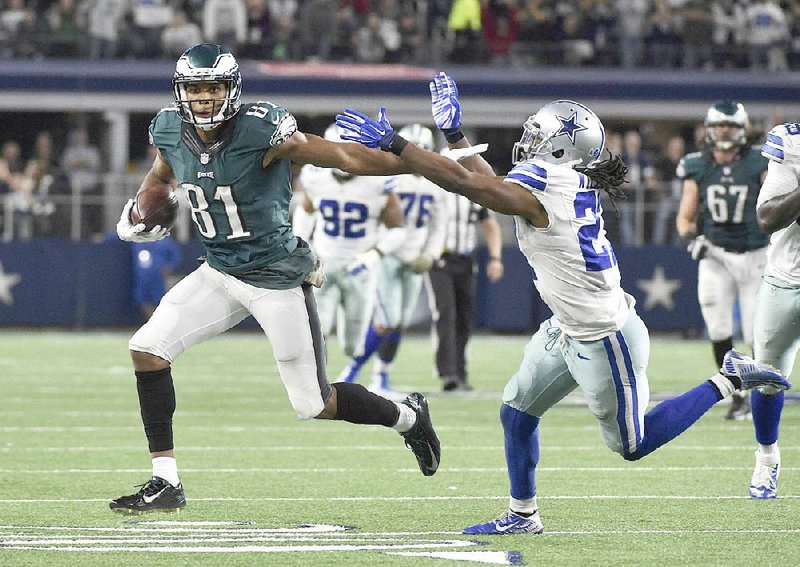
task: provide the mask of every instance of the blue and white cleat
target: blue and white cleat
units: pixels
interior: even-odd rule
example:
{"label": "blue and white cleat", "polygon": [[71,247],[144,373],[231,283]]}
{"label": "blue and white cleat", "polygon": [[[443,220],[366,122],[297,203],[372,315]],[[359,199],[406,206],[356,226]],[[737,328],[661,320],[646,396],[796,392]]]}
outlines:
{"label": "blue and white cleat", "polygon": [[350,361],[340,373],[335,382],[353,383],[357,380],[360,368]]}
{"label": "blue and white cleat", "polygon": [[738,377],[741,382],[741,389],[745,390],[758,387],[769,387],[779,390],[789,390],[792,385],[778,370],[767,364],[760,364],[753,359],[734,350],[729,350],[724,357],[720,373],[728,377]]}
{"label": "blue and white cleat", "polygon": [[538,511],[528,518],[517,514],[511,511],[507,511],[496,519],[486,523],[469,526],[463,530],[463,534],[484,535],[527,534],[542,534],[544,530]]}
{"label": "blue and white cleat", "polygon": [[751,498],[756,499],[775,499],[777,496],[777,482],[780,471],[780,457],[776,455],[761,455],[757,450],[756,455],[756,464],[750,484],[749,491]]}

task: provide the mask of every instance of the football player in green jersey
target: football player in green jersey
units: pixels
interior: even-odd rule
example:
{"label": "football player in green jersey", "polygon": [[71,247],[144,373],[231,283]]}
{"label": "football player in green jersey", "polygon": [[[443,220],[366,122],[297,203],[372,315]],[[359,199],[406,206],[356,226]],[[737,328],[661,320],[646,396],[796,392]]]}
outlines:
{"label": "football player in green jersey", "polygon": [[[129,345],[134,367],[142,419],[152,458],[152,478],[136,493],[113,500],[110,508],[128,514],[181,509],[186,503],[174,455],[172,421],[176,403],[170,364],[189,347],[218,335],[252,314],[267,335],[292,406],[301,418],[337,419],[359,424],[377,424],[397,429],[415,456],[424,475],[433,475],[439,466],[440,444],[431,424],[427,402],[421,394],[412,394],[401,403],[389,401],[356,384],[329,384],[326,376],[324,343],[310,285],[322,285],[324,277],[309,246],[292,233],[289,217],[291,190],[291,162],[338,168],[357,175],[395,174],[409,171],[398,157],[351,143],[336,143],[298,131],[295,119],[285,108],[270,102],[240,103],[241,77],[235,57],[214,44],[200,44],[189,49],[179,58],[173,80],[175,105],[161,110],[150,124],[150,141],[159,151],[141,186],[176,181],[187,193],[192,216],[206,249],[206,261],[167,293],[148,322],[133,335]],[[117,229],[120,239],[139,242],[161,239],[169,232],[159,225],[149,230],[130,221],[131,199],[123,210]]]}
{"label": "football player in green jersey", "polygon": [[[709,108],[705,119],[706,145],[703,151],[687,154],[678,165],[677,174],[683,181],[683,190],[676,223],[679,236],[692,240],[688,250],[698,262],[698,297],[717,365],[721,364],[725,353],[732,348],[734,302],[738,299],[743,337],[748,346],[753,344],[753,315],[756,296],[766,261],[766,248],[770,238],[759,228],[756,216],[756,200],[767,169],[767,159],[762,156],[758,147],[751,147],[747,139],[749,123],[747,112],[741,103],[730,101],[717,101]],[[750,416],[749,396],[736,391],[726,418],[740,420]]]}

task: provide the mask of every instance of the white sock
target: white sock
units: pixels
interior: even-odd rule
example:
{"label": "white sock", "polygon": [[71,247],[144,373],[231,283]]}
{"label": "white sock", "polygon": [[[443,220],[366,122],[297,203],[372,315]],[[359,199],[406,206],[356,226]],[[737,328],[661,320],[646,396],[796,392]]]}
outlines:
{"label": "white sock", "polygon": [[535,495],[532,499],[516,499],[510,496],[509,505],[509,509],[514,512],[519,514],[530,515],[534,514],[538,509]]}
{"label": "white sock", "polygon": [[400,433],[404,433],[410,430],[416,422],[417,418],[416,412],[408,406],[404,404],[395,402],[399,409],[400,414],[397,422],[392,428]]}
{"label": "white sock", "polygon": [[715,385],[722,395],[722,399],[726,398],[733,394],[736,389],[730,379],[719,373],[715,375],[708,379]]}
{"label": "white sock", "polygon": [[154,457],[152,460],[152,471],[153,476],[157,476],[166,480],[173,486],[178,486],[180,483],[177,468],[176,458],[172,457]]}
{"label": "white sock", "polygon": [[756,458],[758,462],[769,465],[773,465],[780,462],[780,452],[777,443],[769,445],[760,445],[756,452]]}

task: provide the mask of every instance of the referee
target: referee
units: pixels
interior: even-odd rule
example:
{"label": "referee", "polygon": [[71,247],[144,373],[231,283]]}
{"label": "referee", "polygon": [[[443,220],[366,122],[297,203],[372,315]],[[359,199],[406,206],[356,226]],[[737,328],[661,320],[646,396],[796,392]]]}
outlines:
{"label": "referee", "polygon": [[446,198],[448,219],[444,252],[429,271],[426,280],[436,334],[436,367],[445,391],[472,389],[467,380],[466,359],[466,348],[472,329],[475,289],[475,274],[477,270],[473,257],[476,241],[476,225],[480,222],[489,253],[489,259],[486,269],[490,281],[494,283],[502,278],[504,269],[502,259],[502,233],[498,223],[489,210],[470,201],[466,197],[448,192]]}

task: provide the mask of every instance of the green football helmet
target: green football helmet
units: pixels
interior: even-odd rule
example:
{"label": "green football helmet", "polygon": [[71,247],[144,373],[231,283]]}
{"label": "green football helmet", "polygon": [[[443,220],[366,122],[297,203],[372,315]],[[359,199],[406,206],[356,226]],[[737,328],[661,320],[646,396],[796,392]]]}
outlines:
{"label": "green football helmet", "polygon": [[[237,61],[232,54],[224,50],[218,45],[205,43],[196,45],[185,51],[177,61],[173,82],[174,96],[179,115],[183,121],[190,123],[204,130],[212,130],[235,115],[239,111],[242,80]],[[193,114],[187,93],[187,86],[193,83],[203,83],[205,82],[223,82],[227,88],[226,97],[218,113],[209,117],[200,117]]]}
{"label": "green football helmet", "polygon": [[[741,103],[729,100],[722,100],[716,102],[708,109],[704,123],[706,130],[706,141],[708,145],[723,151],[728,151],[747,145],[747,130],[749,126],[749,117],[744,107]],[[725,135],[721,135],[717,132],[715,126],[734,126],[733,130]]]}

